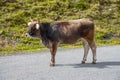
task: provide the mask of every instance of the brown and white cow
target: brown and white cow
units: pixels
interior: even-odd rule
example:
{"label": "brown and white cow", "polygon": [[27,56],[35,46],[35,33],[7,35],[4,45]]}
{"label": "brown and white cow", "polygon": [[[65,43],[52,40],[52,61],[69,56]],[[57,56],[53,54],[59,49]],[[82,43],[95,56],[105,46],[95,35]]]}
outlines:
{"label": "brown and white cow", "polygon": [[89,19],[84,18],[82,19],[66,21],[62,21],[48,22],[41,22],[37,20],[36,21],[32,21],[28,23],[28,29],[29,29],[27,33],[26,32],[26,36],[37,37],[35,38],[40,38],[42,42],[46,47],[50,49],[51,55],[51,61],[50,65],[53,66],[55,65],[55,57],[58,45],[61,43],[67,44],[71,44],[75,43],[79,41],[82,41],[83,43],[84,50],[84,54],[83,58],[82,63],[85,63],[88,54],[89,48],[91,48],[93,55],[93,59],[92,63],[95,64],[96,62],[96,46],[94,40],[94,25],[93,21]]}

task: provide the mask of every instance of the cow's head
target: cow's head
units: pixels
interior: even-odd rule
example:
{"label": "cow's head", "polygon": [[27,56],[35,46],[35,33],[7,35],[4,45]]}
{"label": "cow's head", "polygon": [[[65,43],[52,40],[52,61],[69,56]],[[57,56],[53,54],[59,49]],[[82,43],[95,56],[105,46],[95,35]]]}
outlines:
{"label": "cow's head", "polygon": [[41,38],[40,37],[40,22],[37,20],[33,21],[32,19],[31,22],[28,22],[28,30],[26,34],[26,36],[31,37]]}

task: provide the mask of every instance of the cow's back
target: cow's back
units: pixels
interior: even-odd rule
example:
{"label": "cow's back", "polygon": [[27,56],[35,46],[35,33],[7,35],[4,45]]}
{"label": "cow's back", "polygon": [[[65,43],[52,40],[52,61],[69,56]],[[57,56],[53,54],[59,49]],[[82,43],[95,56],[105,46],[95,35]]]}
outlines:
{"label": "cow's back", "polygon": [[74,43],[80,40],[81,37],[85,37],[89,32],[89,31],[94,29],[94,26],[93,21],[92,21],[89,19],[88,19],[82,18],[84,19],[72,20],[71,20],[67,22],[56,22],[52,23],[52,26],[55,32],[54,35],[56,38],[57,39],[63,43]]}

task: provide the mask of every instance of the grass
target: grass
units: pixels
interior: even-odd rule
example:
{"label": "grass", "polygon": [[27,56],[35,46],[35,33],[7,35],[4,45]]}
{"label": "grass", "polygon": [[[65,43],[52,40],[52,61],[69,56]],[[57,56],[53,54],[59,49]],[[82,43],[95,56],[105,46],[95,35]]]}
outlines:
{"label": "grass", "polygon": [[[104,41],[101,37],[106,35],[107,33],[112,32],[118,34],[116,33],[120,33],[120,26],[119,28],[120,22],[120,14],[119,8],[120,10],[119,2],[116,1],[118,0],[111,0],[111,3],[109,3],[109,0],[103,0],[105,1],[104,4],[100,4],[100,1],[98,0],[91,0],[91,2],[88,2],[84,0],[60,0],[62,1],[54,0],[34,0],[36,1],[30,0],[14,0],[11,2],[3,2],[5,3],[0,2],[0,54],[10,54],[14,52],[29,51],[41,50],[46,49],[42,44],[41,44],[39,39],[27,38],[26,38],[25,34],[27,30],[27,25],[25,24],[30,21],[29,19],[30,17],[34,18],[38,18],[41,21],[49,21],[47,22],[59,20],[64,21],[76,19],[83,18],[83,17],[90,18],[94,19],[95,25],[95,40],[98,46],[101,45],[116,45],[120,44],[120,38],[116,37],[112,37],[108,39],[104,39]],[[80,41],[78,43],[71,45],[69,45],[61,44],[60,47],[67,48],[73,48],[82,46]]]}

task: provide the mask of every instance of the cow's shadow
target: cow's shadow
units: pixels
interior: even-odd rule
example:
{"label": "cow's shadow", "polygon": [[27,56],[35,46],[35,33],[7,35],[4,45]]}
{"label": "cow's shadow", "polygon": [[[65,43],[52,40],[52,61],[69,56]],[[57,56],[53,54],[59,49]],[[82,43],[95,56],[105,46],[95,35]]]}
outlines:
{"label": "cow's shadow", "polygon": [[93,64],[89,63],[82,64],[78,63],[80,64],[56,64],[56,67],[61,66],[71,66],[75,68],[108,68],[112,66],[120,66],[120,61],[110,61],[108,62],[97,62],[97,64]]}

